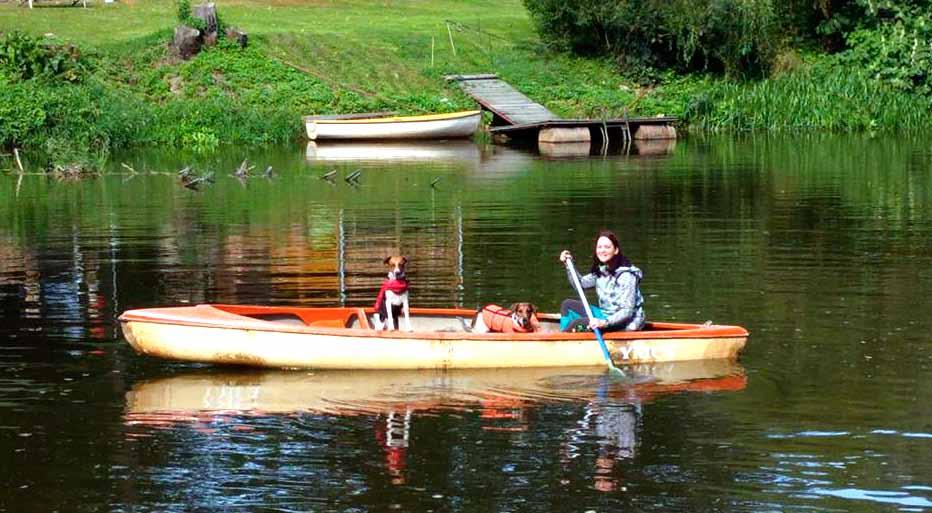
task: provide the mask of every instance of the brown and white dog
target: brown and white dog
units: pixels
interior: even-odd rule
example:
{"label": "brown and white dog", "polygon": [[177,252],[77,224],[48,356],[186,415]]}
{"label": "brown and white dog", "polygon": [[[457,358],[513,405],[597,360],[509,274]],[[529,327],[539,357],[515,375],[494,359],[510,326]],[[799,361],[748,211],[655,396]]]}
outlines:
{"label": "brown and white dog", "polygon": [[537,309],[535,305],[525,302],[513,303],[509,309],[496,305],[487,305],[478,311],[471,331],[475,333],[501,332],[506,333],[527,333],[537,331],[540,326],[536,315]]}
{"label": "brown and white dog", "polygon": [[383,262],[388,268],[387,279],[383,281],[375,303],[375,330],[397,330],[399,317],[404,316],[404,330],[412,331],[410,322],[409,305],[408,282],[405,269],[408,262],[406,257],[398,255],[387,257]]}

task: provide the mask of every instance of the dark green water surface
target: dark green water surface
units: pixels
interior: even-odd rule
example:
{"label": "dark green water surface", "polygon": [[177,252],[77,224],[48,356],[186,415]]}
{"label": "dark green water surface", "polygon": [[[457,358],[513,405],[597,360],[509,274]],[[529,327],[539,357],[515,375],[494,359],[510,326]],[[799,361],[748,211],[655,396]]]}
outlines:
{"label": "dark green water surface", "polygon": [[[573,159],[546,159],[528,151],[450,143],[375,148],[325,145],[258,151],[226,149],[218,157],[159,151],[117,156],[108,176],[76,182],[2,172],[0,181],[0,512],[304,512],[308,511],[515,512],[784,512],[932,511],[932,137],[867,138],[826,136],[810,138],[690,138],[662,151]],[[398,251],[409,256],[414,306],[463,306],[530,301],[551,312],[573,294],[556,257],[562,248],[587,256],[599,228],[615,229],[629,258],[646,273],[642,285],[649,319],[739,324],[752,333],[741,361],[643,366],[616,380],[600,369],[546,369],[533,371],[363,372],[256,371],[167,362],[135,354],[122,338],[116,318],[125,309],[208,302],[287,305],[370,305],[383,278],[382,258]],[[175,172],[186,165],[215,175],[215,182],[196,192],[182,187]],[[252,179],[239,180],[231,174],[245,157],[255,166]],[[359,169],[358,184],[345,180]]]}

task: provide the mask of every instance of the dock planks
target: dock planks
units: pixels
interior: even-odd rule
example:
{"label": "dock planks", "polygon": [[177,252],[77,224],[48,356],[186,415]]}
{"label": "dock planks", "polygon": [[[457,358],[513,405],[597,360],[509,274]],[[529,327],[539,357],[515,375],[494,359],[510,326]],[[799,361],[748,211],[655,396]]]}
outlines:
{"label": "dock planks", "polygon": [[493,74],[483,75],[450,75],[445,78],[450,81],[456,81],[465,92],[476,100],[482,107],[491,112],[501,121],[493,125],[520,125],[540,123],[560,118],[542,105],[535,102]]}

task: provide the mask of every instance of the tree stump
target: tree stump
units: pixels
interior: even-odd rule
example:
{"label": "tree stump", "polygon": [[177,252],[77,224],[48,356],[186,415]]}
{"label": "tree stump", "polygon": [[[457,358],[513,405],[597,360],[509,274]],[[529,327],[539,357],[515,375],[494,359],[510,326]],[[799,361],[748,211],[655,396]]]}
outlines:
{"label": "tree stump", "polygon": [[184,25],[180,25],[176,27],[171,46],[172,51],[179,57],[184,60],[188,60],[198,53],[201,49],[202,43],[200,30]]}
{"label": "tree stump", "polygon": [[234,41],[242,48],[246,48],[248,41],[248,37],[247,33],[235,28],[228,28],[225,33],[225,37],[229,40]]}
{"label": "tree stump", "polygon": [[208,3],[199,5],[194,8],[193,16],[204,21],[205,27],[203,36],[205,45],[212,46],[217,43],[218,35],[218,19],[216,11],[216,7],[214,3]]}

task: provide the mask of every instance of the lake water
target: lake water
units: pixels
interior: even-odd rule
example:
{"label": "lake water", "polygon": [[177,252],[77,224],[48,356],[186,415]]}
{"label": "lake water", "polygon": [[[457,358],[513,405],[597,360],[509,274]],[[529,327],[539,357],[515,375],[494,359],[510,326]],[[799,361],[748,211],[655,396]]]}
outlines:
{"label": "lake water", "polygon": [[[813,136],[800,138],[689,138],[670,146],[584,158],[543,158],[530,151],[460,143],[372,148],[323,144],[253,151],[228,149],[215,156],[153,151],[117,156],[105,177],[78,182],[0,174],[0,435],[1,512],[372,511],[452,512],[597,511],[859,512],[932,511],[932,137]],[[602,227],[617,231],[626,254],[646,273],[642,284],[649,319],[740,324],[752,333],[741,361],[643,366],[615,378],[600,368],[509,371],[343,373],[241,370],[161,361],[137,355],[123,341],[116,317],[128,308],[211,302],[288,305],[371,305],[378,289],[385,255],[402,252],[410,257],[414,306],[467,306],[530,300],[548,311],[573,294],[556,257],[564,247],[585,258]],[[176,173],[185,165],[216,180],[197,191],[182,187]],[[231,175],[245,157],[255,168],[245,181]]]}

